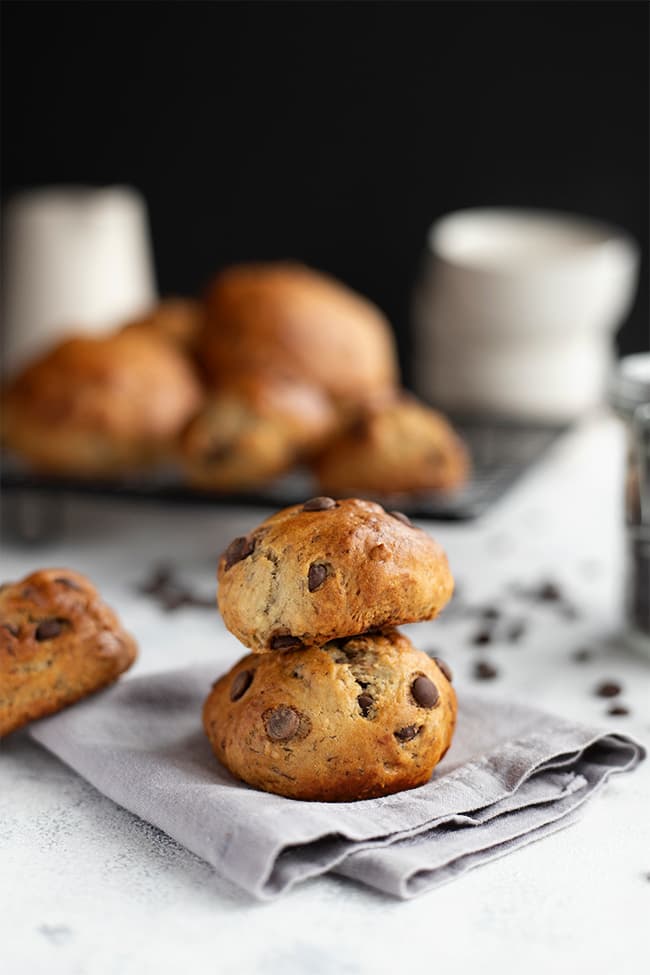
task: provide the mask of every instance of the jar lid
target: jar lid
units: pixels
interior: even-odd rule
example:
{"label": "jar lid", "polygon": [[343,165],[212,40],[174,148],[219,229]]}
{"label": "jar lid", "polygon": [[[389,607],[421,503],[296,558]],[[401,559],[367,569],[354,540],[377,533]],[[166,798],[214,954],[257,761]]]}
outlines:
{"label": "jar lid", "polygon": [[618,363],[618,367],[612,376],[609,383],[609,402],[618,412],[632,416],[639,405],[650,403],[650,353],[642,353],[625,357]]}

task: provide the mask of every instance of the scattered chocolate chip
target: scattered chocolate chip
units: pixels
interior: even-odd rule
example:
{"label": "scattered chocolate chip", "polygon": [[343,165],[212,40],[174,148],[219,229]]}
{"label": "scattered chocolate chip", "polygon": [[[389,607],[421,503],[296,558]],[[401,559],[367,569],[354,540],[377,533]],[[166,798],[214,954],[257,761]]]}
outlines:
{"label": "scattered chocolate chip", "polygon": [[412,740],[419,734],[421,727],[417,727],[413,725],[408,725],[394,732],[394,737],[402,742],[406,742]]}
{"label": "scattered chocolate chip", "polygon": [[526,624],[522,619],[511,624],[508,629],[506,635],[508,642],[513,643],[517,643],[525,635],[526,629]]}
{"label": "scattered chocolate chip", "polygon": [[549,581],[541,585],[535,594],[540,601],[552,602],[553,601],[560,601],[562,598],[562,594],[557,584]]}
{"label": "scattered chocolate chip", "polygon": [[334,499],[327,497],[317,497],[306,501],[303,505],[303,511],[319,511],[328,510],[337,507],[337,503]]}
{"label": "scattered chocolate chip", "polygon": [[433,659],[443,674],[449,682],[453,682],[453,673],[451,669],[447,663],[442,659],[440,657],[434,656]]}
{"label": "scattered chocolate chip", "polygon": [[309,568],[308,575],[308,588],[310,592],[316,591],[325,581],[328,575],[328,569],[327,565],[319,563],[312,563]]}
{"label": "scattered chocolate chip", "polygon": [[52,618],[41,621],[38,625],[35,631],[35,639],[40,642],[54,638],[60,635],[63,628],[63,620]]}
{"label": "scattered chocolate chip", "polygon": [[501,611],[495,607],[487,607],[482,610],[482,617],[487,620],[494,620],[499,619],[501,615]]}
{"label": "scattered chocolate chip", "polygon": [[388,512],[389,515],[398,520],[404,524],[409,527],[413,527],[411,520],[403,513],[399,511],[394,510]]}
{"label": "scattered chocolate chip", "polygon": [[151,595],[156,595],[170,583],[172,576],[172,571],[170,567],[166,565],[162,565],[155,568],[152,573],[149,580],[143,583],[138,588],[141,593]]}
{"label": "scattered chocolate chip", "polygon": [[595,690],[596,695],[605,698],[610,698],[618,696],[621,693],[622,689],[621,685],[614,681],[605,681],[599,684]]}
{"label": "scattered chocolate chip", "polygon": [[54,581],[58,584],[62,585],[67,588],[77,591],[82,591],[82,587],[77,583],[69,578],[63,577],[57,577]]}
{"label": "scattered chocolate chip", "polygon": [[280,634],[272,637],[270,643],[271,650],[282,650],[297,649],[303,646],[302,641],[298,637],[287,634]]}
{"label": "scattered chocolate chip", "polygon": [[473,670],[473,674],[476,679],[483,680],[490,680],[496,678],[498,675],[498,671],[496,667],[489,662],[481,660],[476,663]]}
{"label": "scattered chocolate chip", "polygon": [[168,612],[174,611],[186,605],[190,602],[190,598],[186,590],[175,585],[168,585],[163,591],[159,593],[159,599],[163,609]]}
{"label": "scattered chocolate chip", "polygon": [[435,707],[439,700],[439,693],[434,683],[428,677],[420,675],[414,680],[411,686],[411,692],[417,705],[423,708],[428,709]]}
{"label": "scattered chocolate chip", "polygon": [[238,700],[243,696],[250,686],[253,680],[254,672],[249,670],[243,670],[236,675],[231,685],[230,694],[230,700],[234,702]]}
{"label": "scattered chocolate chip", "polygon": [[298,731],[300,722],[297,712],[288,706],[282,705],[266,712],[263,716],[266,730],[268,737],[275,741],[281,741],[288,740],[294,737]]}
{"label": "scattered chocolate chip", "polygon": [[609,708],[607,713],[612,716],[627,716],[630,712],[628,707],[624,705],[619,704],[617,705],[613,705]]}
{"label": "scattered chocolate chip", "polygon": [[20,632],[19,626],[15,624],[9,623],[2,623],[2,628],[8,631],[12,637],[18,637]]}
{"label": "scattered chocolate chip", "polygon": [[483,645],[488,644],[492,642],[492,633],[488,630],[481,630],[476,633],[472,639],[472,643],[475,645]]}
{"label": "scattered chocolate chip", "polygon": [[251,555],[255,547],[255,539],[247,536],[243,536],[234,539],[229,545],[224,553],[225,563],[225,571],[229,570],[232,566]]}
{"label": "scattered chocolate chip", "polygon": [[593,651],[587,648],[579,648],[572,654],[572,658],[575,662],[580,663],[584,663],[590,661],[594,657]]}
{"label": "scattered chocolate chip", "polygon": [[368,694],[360,694],[357,699],[358,704],[363,716],[366,718],[374,702],[372,696]]}

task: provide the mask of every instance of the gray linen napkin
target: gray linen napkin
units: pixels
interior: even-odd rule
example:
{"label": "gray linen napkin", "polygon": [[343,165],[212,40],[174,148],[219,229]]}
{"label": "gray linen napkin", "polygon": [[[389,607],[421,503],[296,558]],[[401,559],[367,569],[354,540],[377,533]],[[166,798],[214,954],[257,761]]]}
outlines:
{"label": "gray linen napkin", "polygon": [[394,796],[351,803],[308,803],[263,793],[238,782],[215,760],[201,726],[201,707],[216,671],[206,665],[123,681],[106,691],[31,727],[31,735],[117,803],[161,829],[216,868],[222,874],[258,898],[274,898],[301,880],[333,870],[403,899],[418,894],[574,821],[579,808],[612,773],[632,770],[645,755],[642,746],[622,735],[604,733],[525,707],[460,694],[458,727],[452,747],[428,784]]}

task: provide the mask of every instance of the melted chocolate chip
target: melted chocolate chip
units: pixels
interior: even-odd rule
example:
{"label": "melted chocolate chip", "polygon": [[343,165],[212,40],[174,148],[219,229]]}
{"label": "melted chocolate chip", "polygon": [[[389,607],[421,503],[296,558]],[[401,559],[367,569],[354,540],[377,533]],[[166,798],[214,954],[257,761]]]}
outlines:
{"label": "melted chocolate chip", "polygon": [[328,573],[328,569],[325,564],[317,563],[312,563],[309,568],[308,575],[308,588],[310,592],[316,591],[326,580]]}
{"label": "melted chocolate chip", "polygon": [[63,628],[64,621],[55,618],[52,618],[41,621],[38,625],[35,631],[35,639],[40,642],[54,638],[60,635]]}
{"label": "melted chocolate chip", "polygon": [[67,588],[77,591],[82,591],[82,587],[77,583],[69,578],[63,577],[57,577],[54,581],[58,584],[62,585]]}
{"label": "melted chocolate chip", "polygon": [[297,649],[303,646],[302,641],[297,637],[287,634],[280,634],[272,637],[270,643],[271,650],[281,650]]}
{"label": "melted chocolate chip", "polygon": [[394,510],[388,512],[389,515],[409,527],[413,527],[412,523],[408,517],[403,513],[399,511]]}
{"label": "melted chocolate chip", "polygon": [[232,566],[246,558],[253,553],[255,546],[255,539],[247,536],[243,536],[234,539],[227,548],[224,554],[225,562],[225,571],[229,570]]}
{"label": "melted chocolate chip", "polygon": [[435,656],[433,658],[438,667],[449,682],[453,682],[453,674],[451,669],[447,663],[439,657]]}
{"label": "melted chocolate chip", "polygon": [[608,710],[608,714],[612,716],[624,716],[629,715],[630,712],[628,707],[624,705],[619,704],[611,706]]}
{"label": "melted chocolate chip", "polygon": [[415,738],[420,732],[421,728],[413,725],[409,725],[395,731],[393,736],[401,742],[406,742]]}
{"label": "melted chocolate chip", "polygon": [[18,637],[20,632],[19,626],[15,624],[9,623],[2,623],[1,625],[3,629],[7,630],[12,637]]}
{"label": "melted chocolate chip", "polygon": [[243,670],[236,675],[231,685],[230,694],[230,700],[234,702],[238,700],[243,696],[250,686],[253,680],[254,672],[249,670]]}
{"label": "melted chocolate chip", "polygon": [[305,502],[302,507],[302,510],[308,512],[313,511],[322,511],[331,509],[337,507],[337,503],[334,499],[327,497],[316,497]]}
{"label": "melted chocolate chip", "polygon": [[618,696],[621,693],[622,689],[621,685],[614,681],[605,681],[598,685],[595,691],[596,695],[605,698],[610,698]]}
{"label": "melted chocolate chip", "polygon": [[430,709],[436,706],[439,701],[439,693],[434,683],[428,677],[421,675],[414,680],[411,686],[411,692],[415,701],[418,706],[426,709]]}
{"label": "melted chocolate chip", "polygon": [[270,739],[276,741],[285,741],[294,737],[299,730],[300,720],[298,713],[288,706],[281,705],[265,713],[263,717],[267,734]]}
{"label": "melted chocolate chip", "polygon": [[374,701],[371,695],[365,693],[358,696],[357,701],[358,704],[363,716],[366,718],[370,710],[373,705]]}
{"label": "melted chocolate chip", "polygon": [[495,666],[486,661],[478,661],[474,667],[473,674],[476,679],[483,680],[490,680],[496,678],[498,675],[498,671]]}

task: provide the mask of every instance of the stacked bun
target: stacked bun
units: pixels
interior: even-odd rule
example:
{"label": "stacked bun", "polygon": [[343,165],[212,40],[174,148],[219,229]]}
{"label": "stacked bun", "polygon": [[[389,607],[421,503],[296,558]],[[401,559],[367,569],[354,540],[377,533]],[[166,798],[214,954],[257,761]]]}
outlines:
{"label": "stacked bun", "polygon": [[448,667],[414,648],[395,626],[435,618],[452,595],[453,581],[445,555],[437,543],[398,512],[387,512],[379,504],[355,499],[336,500],[322,497],[282,510],[230,545],[219,562],[219,606],[226,625],[252,652],[216,683],[204,706],[204,726],[216,755],[234,775],[259,788],[293,798],[329,801],[347,801],[385,795],[425,783],[450,745],[456,716],[456,700]]}

